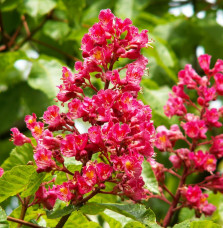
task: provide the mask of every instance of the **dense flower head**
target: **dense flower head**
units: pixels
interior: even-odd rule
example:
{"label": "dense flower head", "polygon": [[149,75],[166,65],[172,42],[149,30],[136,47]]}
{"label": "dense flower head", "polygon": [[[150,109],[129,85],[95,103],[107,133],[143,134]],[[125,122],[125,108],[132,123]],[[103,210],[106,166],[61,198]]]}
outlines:
{"label": "dense flower head", "polygon": [[[182,203],[182,206],[194,208],[198,217],[202,213],[206,215],[210,215],[215,211],[216,207],[206,201],[208,194],[203,194],[201,189],[209,189],[215,192],[218,191],[222,192],[222,177],[216,172],[217,168],[217,159],[223,157],[223,134],[216,135],[218,131],[211,132],[214,128],[218,128],[222,127],[221,119],[223,116],[223,106],[218,109],[210,102],[217,100],[219,96],[223,96],[223,60],[218,59],[213,68],[210,68],[211,62],[211,56],[206,54],[201,56],[197,59],[205,75],[201,77],[192,67],[192,65],[187,64],[184,69],[179,72],[178,76],[179,82],[173,87],[166,104],[164,107],[164,114],[168,117],[178,116],[179,124],[168,129],[164,126],[158,126],[156,130],[156,135],[155,146],[160,152],[164,151],[170,153],[169,159],[172,164],[171,169],[164,169],[179,178],[177,172],[182,169],[184,170],[181,178],[184,178],[193,173],[208,172],[210,176],[207,177],[197,185],[189,185],[185,183],[182,185],[181,194],[186,201]],[[162,189],[164,177],[163,171],[159,163],[155,162],[152,166],[155,175]]]}
{"label": "dense flower head", "polygon": [[190,186],[187,188],[182,190],[182,196],[186,198],[186,204],[191,207],[195,209],[196,211],[200,213],[204,213],[207,217],[208,216],[212,215],[216,208],[214,205],[208,203],[207,198],[208,198],[208,194],[206,194],[202,193],[201,188],[196,185],[194,187]]}
{"label": "dense flower head", "polygon": [[[141,53],[142,47],[149,47],[148,31],[144,30],[140,32],[132,23],[130,19],[123,20],[115,16],[110,9],[100,11],[99,22],[94,24],[83,37],[81,45],[83,60],[75,63],[75,73],[66,67],[62,67],[62,84],[58,86],[57,101],[62,103],[65,108],[66,112],[62,112],[58,105],[49,106],[43,115],[42,121],[38,121],[36,114],[25,116],[26,124],[36,142],[32,144],[34,151],[34,159],[37,166],[37,172],[63,172],[67,174],[68,181],[56,184],[51,182],[47,191],[46,184],[41,185],[35,196],[34,203],[41,203],[48,209],[52,209],[56,199],[81,204],[85,194],[97,192],[103,193],[102,190],[106,188],[106,182],[115,183],[111,194],[124,195],[135,201],[145,199],[148,193],[144,186],[144,182],[141,175],[143,158],[149,159],[153,156],[154,129],[150,107],[137,99],[139,91],[141,90],[140,83],[145,71],[148,60]],[[14,143],[17,145],[29,142],[29,138],[12,128]],[[77,118],[91,125],[85,133],[80,133],[76,125]],[[70,171],[68,163],[73,159],[80,164],[80,170]],[[92,80],[92,76],[104,82],[104,88],[99,90]],[[179,129],[175,128],[170,131],[171,143],[176,140]],[[123,58],[131,60],[124,66],[115,63]],[[94,92],[93,96],[85,95],[87,86]],[[116,65],[120,67],[114,69]]]}

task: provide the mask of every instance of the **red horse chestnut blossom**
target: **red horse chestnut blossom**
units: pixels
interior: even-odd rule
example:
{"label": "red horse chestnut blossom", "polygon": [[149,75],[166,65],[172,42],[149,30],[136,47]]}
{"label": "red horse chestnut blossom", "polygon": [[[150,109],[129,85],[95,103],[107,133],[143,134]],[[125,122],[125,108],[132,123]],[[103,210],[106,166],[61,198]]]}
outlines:
{"label": "red horse chestnut blossom", "polygon": [[[219,191],[222,192],[222,175],[215,173],[217,166],[217,159],[223,157],[223,138],[222,134],[212,136],[210,139],[209,133],[214,128],[220,128],[223,124],[219,121],[222,116],[222,106],[220,109],[214,108],[210,108],[210,102],[216,100],[222,93],[223,79],[223,61],[218,59],[213,69],[210,69],[211,56],[206,54],[199,57],[198,61],[206,76],[201,76],[193,69],[191,65],[186,65],[184,70],[181,70],[178,75],[179,80],[178,85],[172,87],[173,93],[170,94],[167,103],[164,107],[164,113],[169,117],[176,115],[179,117],[181,129],[172,125],[169,130],[163,126],[157,127],[155,146],[161,152],[166,151],[170,153],[169,159],[173,166],[169,169],[162,167],[162,172],[166,171],[174,175],[180,179],[178,188],[174,196],[164,184],[164,175],[152,164],[153,169],[160,186],[174,197],[169,209],[163,222],[165,228],[171,221],[172,216],[175,211],[183,207],[187,207],[194,208],[198,217],[203,214],[209,217],[217,208],[207,202],[208,194],[202,192],[202,190],[211,190],[215,192]],[[186,185],[186,178],[193,173],[205,172],[204,171],[208,172],[204,180],[196,185]],[[176,147],[178,140],[184,141],[185,148],[179,148],[179,143]],[[177,134],[175,134],[174,141],[171,133],[173,128],[176,129]],[[178,172],[183,169],[183,173],[179,176]],[[194,97],[196,93],[197,97]]]}
{"label": "red horse chestnut blossom", "polygon": [[[133,26],[130,19],[123,20],[114,16],[110,10],[106,9],[101,11],[99,15],[99,22],[93,25],[83,37],[81,45],[83,60],[75,63],[76,73],[72,73],[67,67],[62,68],[62,84],[58,86],[59,90],[57,97],[58,101],[68,108],[66,113],[60,111],[59,107],[55,105],[49,106],[43,115],[43,121],[37,121],[36,114],[25,116],[25,122],[36,142],[32,145],[34,149],[34,159],[37,166],[37,172],[63,172],[67,181],[56,184],[42,184],[36,193],[33,203],[41,203],[46,209],[52,209],[57,199],[77,205],[81,205],[97,193],[109,194],[104,190],[107,182],[113,183],[113,190],[108,193],[116,195],[126,196],[135,201],[147,198],[148,191],[141,176],[144,157],[147,159],[153,156],[154,127],[151,118],[151,108],[137,99],[138,93],[141,89],[140,83],[148,61],[141,53],[141,48],[150,46],[146,29],[140,32]],[[29,138],[21,134],[18,129],[12,128],[14,145],[21,145],[31,142]],[[87,133],[80,133],[75,122],[76,118],[92,124]],[[64,161],[71,158],[82,163],[80,170],[71,171]],[[131,63],[119,68],[114,69],[114,64],[122,58],[130,59]],[[92,82],[93,76],[99,79],[105,84],[103,89],[99,90]],[[95,93],[92,97],[85,96],[87,86]],[[126,70],[126,76],[122,79],[119,74]],[[101,161],[91,159],[96,154]],[[48,190],[45,185],[49,185]]]}

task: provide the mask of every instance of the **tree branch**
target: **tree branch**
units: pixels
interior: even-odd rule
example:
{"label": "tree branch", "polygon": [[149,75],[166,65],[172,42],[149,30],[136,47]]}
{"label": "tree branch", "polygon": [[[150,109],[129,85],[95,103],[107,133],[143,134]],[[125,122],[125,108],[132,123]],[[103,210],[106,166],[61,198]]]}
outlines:
{"label": "tree branch", "polygon": [[26,222],[26,221],[15,218],[8,216],[7,215],[7,220],[13,222],[18,223],[22,225],[24,225],[35,228],[45,228],[38,225],[28,222]]}
{"label": "tree branch", "polygon": [[31,39],[38,30],[42,28],[42,26],[46,23],[49,18],[51,18],[52,14],[53,14],[53,10],[51,10],[39,25],[28,34],[27,37],[26,37],[17,45],[16,46],[15,48],[14,46],[14,50],[17,50],[21,48],[27,41]]}
{"label": "tree branch", "polygon": [[33,38],[31,38],[31,42],[32,41],[39,44],[49,48],[61,54],[70,59],[74,61],[79,61],[81,60],[77,58],[72,56],[72,55],[69,54],[51,45],[39,40],[37,40]]}

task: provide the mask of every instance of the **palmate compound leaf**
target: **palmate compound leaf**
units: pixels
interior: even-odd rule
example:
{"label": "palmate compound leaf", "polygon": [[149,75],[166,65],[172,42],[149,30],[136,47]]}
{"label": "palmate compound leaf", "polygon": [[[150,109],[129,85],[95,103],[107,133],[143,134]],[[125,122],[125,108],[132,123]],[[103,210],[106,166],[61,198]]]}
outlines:
{"label": "palmate compound leaf", "polygon": [[158,183],[156,178],[152,170],[150,163],[146,161],[145,162],[144,160],[142,168],[143,166],[142,176],[145,183],[146,188],[151,192],[158,194],[159,194]]}
{"label": "palmate compound leaf", "polygon": [[36,170],[34,166],[22,165],[14,167],[9,171],[6,171],[4,174],[0,179],[0,202],[4,201],[6,199],[11,196],[13,196],[19,193],[25,189],[26,189],[33,174]]}

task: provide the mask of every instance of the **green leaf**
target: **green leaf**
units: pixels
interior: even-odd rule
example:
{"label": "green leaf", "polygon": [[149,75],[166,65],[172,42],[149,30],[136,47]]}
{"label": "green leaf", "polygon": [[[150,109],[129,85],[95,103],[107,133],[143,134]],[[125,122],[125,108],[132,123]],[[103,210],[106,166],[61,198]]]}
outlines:
{"label": "green leaf", "polygon": [[150,209],[146,209],[145,206],[138,204],[130,204],[126,205],[122,204],[99,204],[110,210],[114,211],[125,216],[133,219],[134,220],[141,222],[142,224],[149,225],[156,224],[156,218],[154,212]]}
{"label": "green leaf", "polygon": [[14,148],[10,154],[10,157],[6,160],[5,161],[1,166],[5,171],[12,169],[15,166],[22,165],[26,165],[29,161],[33,161],[33,149],[31,145],[29,144],[25,144],[22,146],[18,146]]}
{"label": "green leaf", "polygon": [[9,228],[9,225],[7,221],[7,216],[4,210],[0,207],[0,228]]}
{"label": "green leaf", "polygon": [[1,10],[2,12],[6,12],[12,10],[21,5],[22,1],[23,0],[3,0],[1,4]]}
{"label": "green leaf", "polygon": [[49,20],[51,21],[47,21],[43,28],[43,30],[44,34],[58,41],[62,41],[68,34],[70,30],[68,24],[64,22],[56,21]]}
{"label": "green leaf", "polygon": [[125,228],[137,228],[135,227],[140,228],[144,228],[146,227],[142,224],[136,221],[130,221],[132,222],[128,222],[124,227]]}
{"label": "green leaf", "polygon": [[49,219],[53,219],[61,217],[71,213],[76,210],[78,210],[78,207],[75,207],[75,206],[71,204],[67,206],[67,202],[66,204],[65,202],[58,199],[57,199],[53,209],[49,211],[46,211],[47,216]]}
{"label": "green leaf", "polygon": [[88,220],[81,211],[74,211],[69,218],[64,227],[67,228],[72,228],[76,227],[81,228],[100,228],[99,224],[96,223]]}
{"label": "green leaf", "polygon": [[41,90],[42,91],[50,98],[55,98],[56,95],[59,90],[58,90],[57,86],[63,83],[60,80],[61,76],[62,66],[60,62],[58,60],[50,58],[40,58],[34,62],[28,79],[28,83],[32,88]]}
{"label": "green leaf", "polygon": [[27,58],[26,54],[22,51],[13,51],[15,52],[10,52],[0,53],[0,64],[1,74],[0,81],[0,85],[2,84],[7,86],[10,85],[17,83],[17,82],[22,80],[23,78],[20,72],[14,67],[14,63],[18,60],[23,60],[27,59]]}
{"label": "green leaf", "polygon": [[80,208],[80,209],[84,214],[95,215],[99,214],[99,213],[104,211],[105,210],[104,206],[101,205],[97,203],[93,202],[89,202],[87,203]]}
{"label": "green leaf", "polygon": [[144,161],[142,167],[143,167],[142,174],[143,179],[145,183],[147,189],[152,192],[158,194],[159,194],[158,183],[151,167],[150,163],[146,161]]}
{"label": "green leaf", "polygon": [[36,0],[24,0],[24,6],[25,12],[31,16],[32,17],[38,17],[42,16],[46,14],[54,8],[55,8],[56,4],[56,0],[46,0],[42,1]]}
{"label": "green leaf", "polygon": [[117,216],[116,219],[113,218],[104,213],[99,214],[101,215],[104,220],[108,223],[110,227],[115,228],[122,228],[122,224],[124,223],[122,223],[117,220]]}
{"label": "green leaf", "polygon": [[18,98],[18,91],[17,91],[13,88],[1,93],[0,94],[0,101],[1,107],[5,107],[3,108],[1,108],[0,115],[0,134],[3,133],[8,132],[10,128],[14,125],[15,121],[18,120],[18,115],[20,107],[20,101]]}
{"label": "green leaf", "polygon": [[84,0],[62,0],[63,3],[66,8],[66,12],[68,17],[71,24],[76,23],[74,24],[78,27],[80,27],[79,23],[81,15],[83,9],[86,5],[86,1]]}
{"label": "green leaf", "polygon": [[1,178],[0,179],[0,187],[1,185],[0,192],[0,202],[4,201],[6,199],[11,196],[13,196],[27,188],[27,186],[29,182],[29,180],[35,170],[36,169],[32,166],[22,165],[21,166],[17,166],[13,168],[9,171],[5,172]]}
{"label": "green leaf", "polygon": [[134,19],[134,21],[139,12],[149,4],[148,0],[140,0],[142,1],[134,0],[117,0],[115,7],[115,15],[122,18],[123,19],[127,18]]}
{"label": "green leaf", "polygon": [[190,228],[191,226],[190,225],[190,221],[188,220],[186,220],[178,224],[174,225],[174,227],[172,228]]}
{"label": "green leaf", "polygon": [[195,211],[191,209],[187,208],[182,208],[179,213],[179,222],[182,222],[186,220],[191,219],[195,217]]}
{"label": "green leaf", "polygon": [[203,227],[208,228],[221,228],[221,226],[217,224],[212,222],[213,221],[206,220],[202,220],[204,221],[194,221],[190,223],[190,228],[199,228]]}
{"label": "green leaf", "polygon": [[152,110],[152,118],[154,121],[155,126],[164,125],[168,127],[173,123],[176,123],[176,118],[172,118],[170,119],[165,116],[164,112],[163,107],[166,103],[168,99],[169,95],[168,94],[172,91],[166,86],[161,88],[157,90],[152,90],[145,88],[143,90],[143,94],[138,97],[146,104],[150,105],[150,106]]}
{"label": "green leaf", "polygon": [[38,189],[44,178],[46,174],[44,173],[38,173],[35,171],[34,171],[29,180],[28,186],[27,186],[26,190],[22,192],[21,197],[26,197],[34,194]]}

